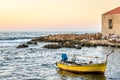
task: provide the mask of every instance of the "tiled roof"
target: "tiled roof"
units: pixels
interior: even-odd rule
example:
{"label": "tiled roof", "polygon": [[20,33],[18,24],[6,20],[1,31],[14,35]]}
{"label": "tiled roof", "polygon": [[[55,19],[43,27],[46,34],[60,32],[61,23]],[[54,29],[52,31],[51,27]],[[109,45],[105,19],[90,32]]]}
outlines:
{"label": "tiled roof", "polygon": [[112,14],[120,14],[120,7],[118,7],[114,9],[103,14],[103,15]]}

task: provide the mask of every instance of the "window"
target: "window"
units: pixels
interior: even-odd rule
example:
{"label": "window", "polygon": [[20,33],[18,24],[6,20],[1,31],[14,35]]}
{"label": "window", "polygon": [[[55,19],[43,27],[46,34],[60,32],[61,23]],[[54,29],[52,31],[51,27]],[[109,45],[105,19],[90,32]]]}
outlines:
{"label": "window", "polygon": [[112,19],[109,19],[108,21],[108,25],[109,29],[112,29],[113,25],[112,23]]}

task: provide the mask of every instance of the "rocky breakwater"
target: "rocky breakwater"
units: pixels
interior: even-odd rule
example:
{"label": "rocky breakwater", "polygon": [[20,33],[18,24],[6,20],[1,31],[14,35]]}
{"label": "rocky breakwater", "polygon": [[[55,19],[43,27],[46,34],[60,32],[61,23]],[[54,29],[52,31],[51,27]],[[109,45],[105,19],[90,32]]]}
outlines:
{"label": "rocky breakwater", "polygon": [[32,40],[25,43],[21,45],[18,45],[17,49],[18,48],[25,48],[32,44],[33,45],[37,45],[37,42],[56,42],[54,43],[45,45],[44,47],[43,45],[43,48],[54,49],[63,48],[61,47],[72,48],[81,49],[83,47],[89,47],[104,46],[111,47],[120,48],[120,43],[114,43],[106,39],[102,40],[104,39],[101,40],[102,34],[100,33],[93,33],[95,34],[91,33],[92,34],[85,33],[87,34],[58,34],[45,36],[33,38]]}
{"label": "rocky breakwater", "polygon": [[42,37],[37,37],[32,39],[32,41],[38,41],[36,42],[40,41],[41,43],[41,41],[48,42],[57,42],[70,41],[79,41],[84,39],[91,40],[92,39],[97,40],[101,39],[102,34],[100,33],[93,33],[89,34],[87,33],[85,34],[60,34],[50,35]]}
{"label": "rocky breakwater", "polygon": [[93,33],[95,34],[91,33],[92,34],[85,33],[87,34],[60,34],[50,35],[42,37],[33,38],[31,41],[40,42],[59,42],[56,44],[57,43],[53,44],[49,44],[44,46],[44,48],[54,49],[64,47],[71,48],[75,48],[80,49],[84,46],[89,47],[90,46],[94,46],[92,47],[97,46],[97,43],[94,43],[90,41],[96,40],[100,40],[102,36],[102,34],[100,33]]}

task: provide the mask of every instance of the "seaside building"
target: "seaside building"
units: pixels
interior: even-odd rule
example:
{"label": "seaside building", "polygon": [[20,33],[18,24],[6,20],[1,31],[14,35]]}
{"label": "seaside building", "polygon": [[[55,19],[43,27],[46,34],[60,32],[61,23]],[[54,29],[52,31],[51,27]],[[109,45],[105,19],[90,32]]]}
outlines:
{"label": "seaside building", "polygon": [[106,36],[110,34],[114,34],[118,36],[119,35],[120,37],[120,7],[119,7],[117,8],[116,8],[103,14],[102,15],[102,32],[103,36]]}

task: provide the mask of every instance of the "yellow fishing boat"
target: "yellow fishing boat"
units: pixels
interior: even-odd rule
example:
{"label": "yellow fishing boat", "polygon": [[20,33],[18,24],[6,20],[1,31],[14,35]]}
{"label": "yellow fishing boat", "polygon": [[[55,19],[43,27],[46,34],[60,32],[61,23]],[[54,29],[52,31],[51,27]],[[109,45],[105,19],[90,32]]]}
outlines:
{"label": "yellow fishing boat", "polygon": [[96,64],[85,64],[83,65],[71,63],[61,62],[57,62],[56,64],[59,69],[62,70],[71,72],[76,73],[104,73],[106,67],[106,63]]}
{"label": "yellow fishing boat", "polygon": [[57,62],[56,64],[59,69],[62,70],[76,73],[104,73],[106,68],[107,59],[110,54],[114,52],[114,50],[112,50],[111,53],[107,54],[107,55],[105,63],[93,64],[92,62],[92,65],[90,61],[90,64],[79,64],[75,63],[75,61],[73,58],[72,62],[68,61],[67,62],[68,58],[66,54],[62,54],[62,58],[61,62]]}

